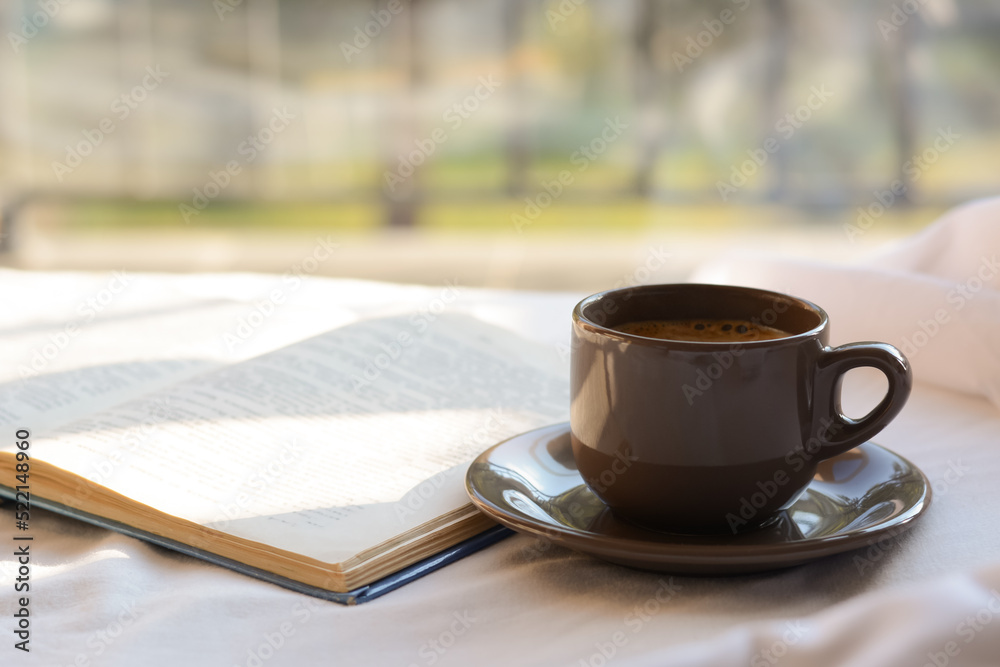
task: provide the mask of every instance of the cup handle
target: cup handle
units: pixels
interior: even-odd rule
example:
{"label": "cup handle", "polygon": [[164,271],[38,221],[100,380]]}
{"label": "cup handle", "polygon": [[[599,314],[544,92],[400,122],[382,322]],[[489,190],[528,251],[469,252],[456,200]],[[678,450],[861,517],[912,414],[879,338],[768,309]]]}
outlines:
{"label": "cup handle", "polygon": [[[839,455],[863,443],[881,431],[902,409],[911,391],[912,373],[908,361],[898,349],[886,343],[868,342],[848,344],[834,348],[824,349],[819,360],[814,405],[813,433],[808,437],[817,436],[822,444],[817,456],[824,459]],[[888,380],[888,390],[877,406],[866,417],[856,420],[844,415],[841,404],[841,386],[844,374],[857,367],[872,367],[882,372]]]}

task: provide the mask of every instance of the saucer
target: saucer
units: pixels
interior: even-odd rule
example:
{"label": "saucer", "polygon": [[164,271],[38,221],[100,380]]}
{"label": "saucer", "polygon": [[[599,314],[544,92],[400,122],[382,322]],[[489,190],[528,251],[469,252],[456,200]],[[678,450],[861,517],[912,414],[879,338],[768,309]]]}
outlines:
{"label": "saucer", "polygon": [[573,458],[568,422],[530,431],[498,444],[481,454],[470,466],[465,482],[473,504],[493,519],[510,528],[615,563],[643,569],[680,574],[730,574],[770,570],[802,564],[813,559],[868,546],[906,530],[927,509],[932,495],[929,481],[914,464],[871,441],[820,464],[813,480],[794,502],[767,526],[735,535],[683,535],[648,529],[617,519],[584,483]]}

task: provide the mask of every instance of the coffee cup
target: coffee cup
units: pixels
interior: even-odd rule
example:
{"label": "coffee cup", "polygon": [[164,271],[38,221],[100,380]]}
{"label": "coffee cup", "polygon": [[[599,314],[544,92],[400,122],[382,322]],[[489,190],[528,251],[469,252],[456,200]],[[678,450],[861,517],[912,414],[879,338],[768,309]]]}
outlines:
{"label": "coffee cup", "polygon": [[[573,310],[571,361],[571,436],[574,458],[585,483],[621,519],[652,528],[683,533],[735,533],[764,525],[797,499],[812,480],[819,462],[839,455],[871,439],[900,412],[909,394],[912,380],[908,361],[896,348],[886,343],[864,342],[828,347],[829,317],[820,307],[803,299],[764,290],[722,285],[668,284],[613,289],[586,297]],[[874,367],[888,379],[887,393],[868,415],[855,420],[843,413],[840,396],[844,373],[858,367]]]}

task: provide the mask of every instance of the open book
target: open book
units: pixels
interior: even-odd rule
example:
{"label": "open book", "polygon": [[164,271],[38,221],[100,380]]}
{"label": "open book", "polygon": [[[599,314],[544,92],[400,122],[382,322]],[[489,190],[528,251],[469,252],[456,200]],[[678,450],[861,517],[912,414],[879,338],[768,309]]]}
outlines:
{"label": "open book", "polygon": [[[466,464],[489,445],[523,431],[567,418],[569,400],[565,368],[555,351],[464,315],[443,315],[432,321],[404,316],[362,320],[262,355],[199,374],[47,430],[28,424],[30,504],[81,518],[307,593],[348,603],[371,597],[377,582],[402,572],[416,574],[483,543],[480,535],[494,525],[471,505],[463,487]],[[17,446],[8,437],[0,450],[0,494],[14,499],[18,485]]]}

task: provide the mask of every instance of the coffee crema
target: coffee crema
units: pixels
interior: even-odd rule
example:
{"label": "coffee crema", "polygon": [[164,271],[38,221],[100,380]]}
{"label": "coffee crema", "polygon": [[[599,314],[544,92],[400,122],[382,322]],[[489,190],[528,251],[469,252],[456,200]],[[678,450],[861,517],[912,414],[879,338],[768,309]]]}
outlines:
{"label": "coffee crema", "polygon": [[749,320],[739,319],[707,319],[644,320],[625,323],[611,328],[617,331],[628,334],[657,339],[704,342],[742,342],[760,340],[769,340],[787,337],[791,334],[782,330]]}

